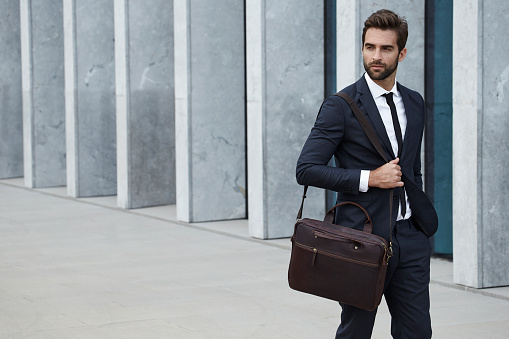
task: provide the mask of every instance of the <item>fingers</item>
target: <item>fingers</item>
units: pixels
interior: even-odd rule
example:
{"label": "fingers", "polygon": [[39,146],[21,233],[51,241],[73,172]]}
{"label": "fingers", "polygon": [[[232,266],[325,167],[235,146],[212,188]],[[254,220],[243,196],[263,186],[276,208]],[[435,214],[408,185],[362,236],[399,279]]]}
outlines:
{"label": "fingers", "polygon": [[402,175],[401,168],[398,164],[400,158],[397,158],[382,166],[375,170],[370,172],[370,175],[368,185],[381,188],[392,188],[405,186],[402,180]]}
{"label": "fingers", "polygon": [[399,158],[397,158],[391,161],[390,164],[395,165],[391,170],[391,172],[392,176],[391,181],[394,186],[392,187],[402,187],[404,184],[402,180],[402,173],[401,168],[397,163],[399,162]]}
{"label": "fingers", "polygon": [[394,187],[403,187],[404,186],[404,182],[402,181],[398,181],[400,182],[396,182]]}
{"label": "fingers", "polygon": [[393,167],[395,169],[398,171],[399,171],[399,175],[401,179],[402,172],[401,171],[401,167],[398,165],[397,164],[399,163],[399,158],[397,158],[395,159],[390,161],[387,165],[391,164],[392,165],[397,165]]}
{"label": "fingers", "polygon": [[395,169],[397,170],[397,174],[398,178],[397,182],[395,184],[396,186],[394,187],[400,187],[404,186],[404,184],[402,180],[402,175],[401,168],[398,164],[400,159],[399,160],[399,157],[395,159],[389,162],[389,163],[393,164],[397,164],[396,165]]}

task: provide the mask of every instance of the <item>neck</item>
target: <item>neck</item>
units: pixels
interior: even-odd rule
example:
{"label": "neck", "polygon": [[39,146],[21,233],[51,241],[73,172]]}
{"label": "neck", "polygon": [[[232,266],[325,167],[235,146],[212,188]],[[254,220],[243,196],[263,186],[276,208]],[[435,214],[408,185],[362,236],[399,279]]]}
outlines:
{"label": "neck", "polygon": [[395,84],[396,72],[393,72],[390,76],[382,80],[373,80],[376,84],[388,91],[391,91]]}

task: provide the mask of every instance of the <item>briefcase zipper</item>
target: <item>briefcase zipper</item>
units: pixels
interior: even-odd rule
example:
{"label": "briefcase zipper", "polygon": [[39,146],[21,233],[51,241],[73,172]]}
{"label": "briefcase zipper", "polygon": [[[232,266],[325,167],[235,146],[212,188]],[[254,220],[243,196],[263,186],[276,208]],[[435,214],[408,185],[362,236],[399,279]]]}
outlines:
{"label": "briefcase zipper", "polygon": [[[359,241],[348,239],[334,235],[330,233],[324,233],[316,231],[314,231],[315,238],[318,237],[334,240],[351,243],[360,243]],[[387,256],[388,250],[387,246],[385,243],[381,242],[371,241],[371,240],[364,237],[363,237],[365,242],[374,245],[382,247]],[[358,245],[354,245],[356,250],[358,249]]]}
{"label": "briefcase zipper", "polygon": [[313,266],[316,260],[316,254],[319,253],[331,257],[342,260],[367,266],[372,267],[378,267],[378,264],[369,263],[364,261],[349,258],[342,256],[337,255],[326,251],[319,250],[313,247],[309,246],[296,242],[293,243],[306,250],[308,250],[314,253],[312,261]]}
{"label": "briefcase zipper", "polygon": [[[380,238],[380,242],[376,242],[372,241],[370,237],[367,237],[362,234],[363,232],[359,231],[357,234],[357,236],[362,237],[366,241],[372,244],[380,244],[386,247],[385,243],[384,242],[385,239],[384,239],[381,237],[371,233],[369,233],[369,235],[377,237],[379,240]],[[317,233],[318,233],[326,235],[330,235],[332,237],[337,237],[337,234],[332,232],[328,232],[325,230],[317,231],[315,230],[312,232]],[[346,234],[351,235],[350,233],[346,233]]]}
{"label": "briefcase zipper", "polygon": [[[380,242],[378,242],[374,241],[369,238],[362,235],[363,234],[359,234],[357,235],[363,238],[365,242],[382,247],[385,253],[385,261],[388,262],[390,258],[391,256],[392,258],[392,242],[389,247],[388,247],[384,239],[376,235],[370,234],[380,239]],[[314,230],[313,232],[315,235],[320,234],[324,236],[325,237],[329,237],[328,239],[345,241],[344,237],[337,236],[337,234],[330,232],[328,232],[324,230],[321,232]],[[292,236],[292,243],[293,241],[294,236]],[[363,232],[358,232],[361,233]]]}
{"label": "briefcase zipper", "polygon": [[[331,234],[314,231],[313,233],[315,236],[315,238],[319,237],[321,238],[335,240],[347,243],[355,243],[360,244],[360,242],[352,239],[348,239],[343,237],[337,236]],[[366,240],[363,241],[367,241],[365,242],[376,245],[378,245],[378,243]],[[357,249],[359,248],[354,248]]]}

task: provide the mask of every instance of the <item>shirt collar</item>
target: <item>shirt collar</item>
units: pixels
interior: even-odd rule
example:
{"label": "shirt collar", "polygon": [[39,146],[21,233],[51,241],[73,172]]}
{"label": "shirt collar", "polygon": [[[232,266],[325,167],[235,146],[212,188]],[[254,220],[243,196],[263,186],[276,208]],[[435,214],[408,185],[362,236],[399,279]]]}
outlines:
{"label": "shirt collar", "polygon": [[[374,99],[375,99],[389,92],[377,84],[371,79],[367,73],[364,73],[365,78],[367,82],[368,87]],[[399,97],[400,95],[399,91],[397,89],[397,81],[395,81],[394,85],[390,92],[394,92],[394,96]]]}

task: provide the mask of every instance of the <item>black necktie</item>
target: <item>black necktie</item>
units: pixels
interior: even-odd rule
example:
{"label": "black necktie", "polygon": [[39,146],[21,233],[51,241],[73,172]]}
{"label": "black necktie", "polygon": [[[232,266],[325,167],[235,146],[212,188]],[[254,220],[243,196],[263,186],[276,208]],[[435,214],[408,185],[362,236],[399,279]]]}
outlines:
{"label": "black necktie", "polygon": [[[398,145],[397,157],[401,158],[401,153],[403,145],[402,134],[400,125],[395,105],[393,99],[393,92],[388,93],[384,94],[386,101],[390,108],[392,119]],[[404,187],[399,189],[399,194],[401,202],[401,213],[404,219],[406,212],[406,200]]]}

